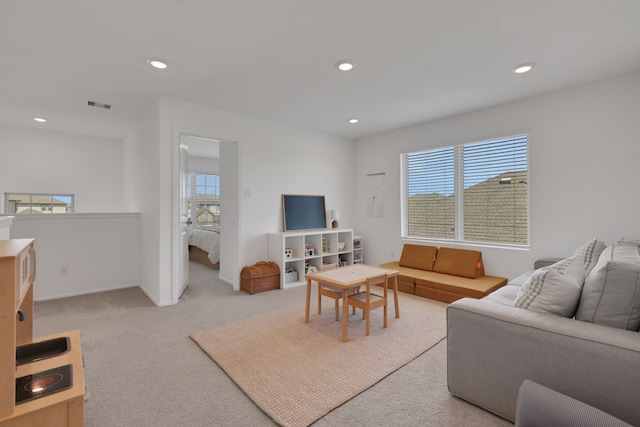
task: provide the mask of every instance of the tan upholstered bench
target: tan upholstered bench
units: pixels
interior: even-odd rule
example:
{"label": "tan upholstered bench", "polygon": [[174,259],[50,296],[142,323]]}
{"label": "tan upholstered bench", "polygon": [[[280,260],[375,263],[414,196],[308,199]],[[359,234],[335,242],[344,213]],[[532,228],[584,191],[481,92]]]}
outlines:
{"label": "tan upholstered bench", "polygon": [[399,261],[382,264],[381,267],[398,270],[398,289],[403,292],[449,303],[464,297],[481,298],[501,287],[507,283],[507,278],[485,275],[481,251],[429,246],[405,244]]}

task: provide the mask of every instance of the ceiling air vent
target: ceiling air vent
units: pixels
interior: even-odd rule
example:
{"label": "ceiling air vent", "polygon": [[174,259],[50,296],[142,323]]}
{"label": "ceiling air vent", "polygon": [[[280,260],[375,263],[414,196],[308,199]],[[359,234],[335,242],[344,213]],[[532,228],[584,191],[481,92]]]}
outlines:
{"label": "ceiling air vent", "polygon": [[110,109],[111,107],[111,105],[97,102],[91,101],[87,101],[87,105],[93,107],[101,108],[106,109]]}

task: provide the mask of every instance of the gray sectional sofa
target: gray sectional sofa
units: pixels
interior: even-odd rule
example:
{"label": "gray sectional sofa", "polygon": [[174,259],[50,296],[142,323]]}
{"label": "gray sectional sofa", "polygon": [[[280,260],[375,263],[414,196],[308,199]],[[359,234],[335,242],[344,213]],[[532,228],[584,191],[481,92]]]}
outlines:
{"label": "gray sectional sofa", "polygon": [[640,425],[640,286],[640,242],[627,239],[607,247],[595,239],[577,250],[573,256],[552,265],[525,273],[483,299],[464,298],[449,305],[447,309],[447,328],[448,387],[451,393],[514,422],[518,391],[524,380],[530,380],[606,412],[632,425]]}

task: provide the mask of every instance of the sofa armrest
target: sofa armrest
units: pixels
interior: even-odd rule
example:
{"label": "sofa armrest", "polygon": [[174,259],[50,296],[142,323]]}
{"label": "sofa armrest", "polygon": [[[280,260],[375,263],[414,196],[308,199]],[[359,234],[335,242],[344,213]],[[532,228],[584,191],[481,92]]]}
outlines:
{"label": "sofa armrest", "polygon": [[566,427],[632,427],[631,425],[591,406],[531,381],[525,380],[518,391],[515,427],[537,427],[541,426]]}
{"label": "sofa armrest", "polygon": [[512,421],[515,420],[516,402],[519,387],[526,378],[600,409],[633,425],[640,425],[640,411],[636,410],[637,398],[640,394],[640,381],[631,380],[640,370],[640,333],[530,311],[490,301],[465,298],[452,303],[447,309],[447,372],[449,392]]}
{"label": "sofa armrest", "polygon": [[535,261],[534,264],[534,269],[537,269],[545,267],[552,265],[561,260],[563,259],[561,258],[543,258],[545,259],[540,259]]}

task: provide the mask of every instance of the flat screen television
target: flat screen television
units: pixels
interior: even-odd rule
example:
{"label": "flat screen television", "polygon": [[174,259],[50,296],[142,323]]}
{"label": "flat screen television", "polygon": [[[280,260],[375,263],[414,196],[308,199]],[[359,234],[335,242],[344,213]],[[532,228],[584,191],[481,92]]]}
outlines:
{"label": "flat screen television", "polygon": [[283,227],[285,231],[308,229],[326,228],[326,221],[325,198],[323,195],[296,195],[282,194]]}

